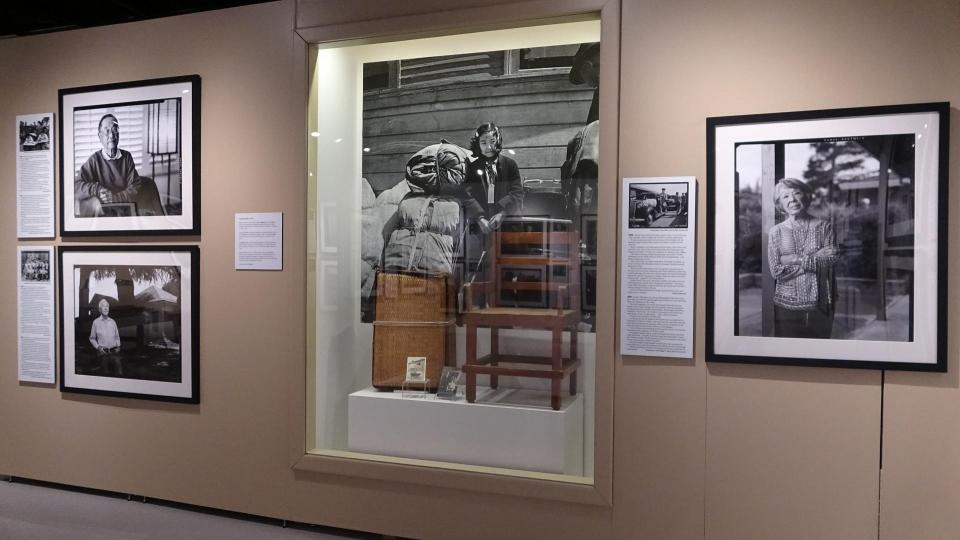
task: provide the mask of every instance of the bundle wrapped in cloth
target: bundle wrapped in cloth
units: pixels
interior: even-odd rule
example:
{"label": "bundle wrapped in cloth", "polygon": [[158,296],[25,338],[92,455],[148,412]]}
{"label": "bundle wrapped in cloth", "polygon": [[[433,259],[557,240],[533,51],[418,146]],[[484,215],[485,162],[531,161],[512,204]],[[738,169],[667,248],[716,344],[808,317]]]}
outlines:
{"label": "bundle wrapped in cloth", "polygon": [[382,269],[384,248],[392,232],[397,228],[399,203],[411,192],[409,185],[406,181],[400,181],[395,186],[376,195],[365,178],[362,182],[362,224],[363,228],[361,238],[361,306],[364,321],[372,322],[376,290],[375,283],[377,272]]}
{"label": "bundle wrapped in cloth", "polygon": [[463,227],[460,200],[458,196],[465,177],[469,151],[456,145],[443,142],[425,147],[410,158],[406,168],[406,180],[412,189],[400,203],[397,212],[397,227],[390,235],[384,250],[384,271],[415,271],[452,273]]}
{"label": "bundle wrapped in cloth", "polygon": [[596,210],[597,183],[599,160],[599,121],[594,121],[583,128],[568,142],[565,161],[561,167],[561,183],[564,196],[566,210],[569,217],[575,217],[582,213],[588,213]]}
{"label": "bundle wrapped in cloth", "polygon": [[416,153],[408,160],[406,167],[405,178],[414,191],[421,191],[431,194],[441,194],[448,192],[445,188],[452,186],[460,186],[464,180],[469,159],[470,151],[459,146],[442,141],[441,143],[427,146]]}
{"label": "bundle wrapped in cloth", "polygon": [[392,232],[384,254],[384,270],[389,271],[416,271],[452,273],[457,249],[459,244],[460,220],[460,206],[458,201],[425,195],[407,197],[400,205],[398,213],[401,226]]}
{"label": "bundle wrapped in cloth", "polygon": [[364,177],[361,181],[362,223],[361,246],[361,298],[366,299],[371,295],[374,283],[375,273],[375,268],[379,266],[381,256],[384,244],[384,240],[378,228],[383,227],[375,211],[378,200],[368,182]]}

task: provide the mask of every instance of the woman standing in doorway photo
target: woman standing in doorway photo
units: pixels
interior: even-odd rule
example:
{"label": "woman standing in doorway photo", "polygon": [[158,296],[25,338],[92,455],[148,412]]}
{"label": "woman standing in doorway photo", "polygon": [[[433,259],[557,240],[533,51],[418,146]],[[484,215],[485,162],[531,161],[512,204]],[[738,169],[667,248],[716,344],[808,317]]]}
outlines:
{"label": "woman standing in doorway photo", "polygon": [[830,339],[832,333],[837,294],[834,268],[837,258],[836,240],[831,222],[811,215],[808,211],[814,192],[804,181],[793,178],[784,178],[777,183],[774,193],[776,210],[786,215],[786,219],[770,228],[768,240],[768,257],[771,274],[775,280],[774,305],[774,336],[788,337]]}

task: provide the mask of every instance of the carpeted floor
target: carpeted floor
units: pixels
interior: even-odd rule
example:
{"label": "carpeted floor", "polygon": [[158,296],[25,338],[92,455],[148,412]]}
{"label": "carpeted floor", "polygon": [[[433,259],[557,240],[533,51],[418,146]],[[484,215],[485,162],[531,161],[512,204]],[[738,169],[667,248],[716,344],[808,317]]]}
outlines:
{"label": "carpeted floor", "polygon": [[0,539],[7,540],[235,540],[310,540],[381,539],[377,535],[292,523],[285,529],[278,520],[237,515],[158,501],[144,503],[137,499],[130,501],[116,494],[98,493],[24,481],[15,478],[14,482],[0,481]]}

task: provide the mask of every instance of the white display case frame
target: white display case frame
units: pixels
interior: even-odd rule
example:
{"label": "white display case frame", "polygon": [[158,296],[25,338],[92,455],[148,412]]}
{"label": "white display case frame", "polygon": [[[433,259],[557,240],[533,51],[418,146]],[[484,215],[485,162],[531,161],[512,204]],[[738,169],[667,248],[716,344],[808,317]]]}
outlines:
{"label": "white display case frame", "polygon": [[[354,164],[324,162],[324,173],[330,177],[359,178],[360,114],[345,115],[345,121],[335,127],[318,128],[319,103],[354,102],[357,111],[362,110],[359,75],[348,86],[330,84],[330,75],[346,57],[345,48],[377,43],[394,58],[399,57],[396,41],[406,41],[403,36],[390,35],[391,28],[403,27],[408,21],[393,20],[301,30],[299,35],[309,42],[319,43],[305,59],[310,67],[310,109],[308,121],[308,273],[307,384],[295,390],[293,425],[291,464],[295,470],[365,477],[446,487],[468,487],[472,490],[532,496],[609,506],[612,495],[612,459],[613,361],[615,357],[615,240],[601,244],[598,257],[605,287],[598,291],[598,334],[582,334],[580,348],[591,348],[599,362],[591,362],[582,386],[590,389],[585,398],[590,436],[584,450],[586,475],[569,475],[350,452],[344,444],[329,443],[347,431],[335,424],[345,419],[346,395],[355,390],[356,380],[369,379],[371,325],[354,323],[360,319],[351,269],[359,260],[358,252],[344,253],[331,243],[331,236],[322,225],[337,220],[340,233],[352,245],[360,245],[359,192],[325,190],[320,179],[322,197],[318,197],[318,160],[335,152],[351,153],[341,145],[352,141],[358,147]],[[606,65],[619,65],[619,2],[591,1],[565,3],[529,2],[516,15],[529,18],[521,23],[481,10],[457,10],[441,24],[422,31],[475,50],[477,39],[486,39],[487,49],[508,49],[532,45],[530,38],[537,26],[561,24],[566,29],[600,27],[602,38],[601,62]],[[607,209],[598,226],[616,231],[617,195],[617,112],[618,74],[615,69],[601,72],[601,160],[599,188],[600,207]],[[455,53],[457,49],[410,49],[402,54],[413,57]],[[443,26],[457,20],[487,21],[482,28],[460,29]],[[522,35],[527,44],[510,44],[505,35]],[[462,33],[477,30],[491,32],[490,27],[509,28],[498,34]],[[355,360],[330,364],[328,359],[346,356]],[[357,313],[344,313],[340,306],[356,305]],[[564,37],[571,44],[597,39]],[[324,395],[331,392],[345,395],[342,401]],[[416,19],[416,25],[441,23]],[[345,278],[332,286],[333,276]],[[557,44],[557,27],[553,27],[553,40]]]}

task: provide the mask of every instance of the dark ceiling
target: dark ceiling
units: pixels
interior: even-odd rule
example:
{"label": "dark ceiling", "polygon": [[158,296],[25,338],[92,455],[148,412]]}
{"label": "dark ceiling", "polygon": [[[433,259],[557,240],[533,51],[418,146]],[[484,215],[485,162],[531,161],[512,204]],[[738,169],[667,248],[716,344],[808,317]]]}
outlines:
{"label": "dark ceiling", "polygon": [[136,21],[264,2],[266,0],[209,0],[193,1],[175,0],[160,2],[143,2],[135,0],[96,0],[98,1],[54,3],[13,2],[6,4],[0,13],[0,38],[5,38]]}

